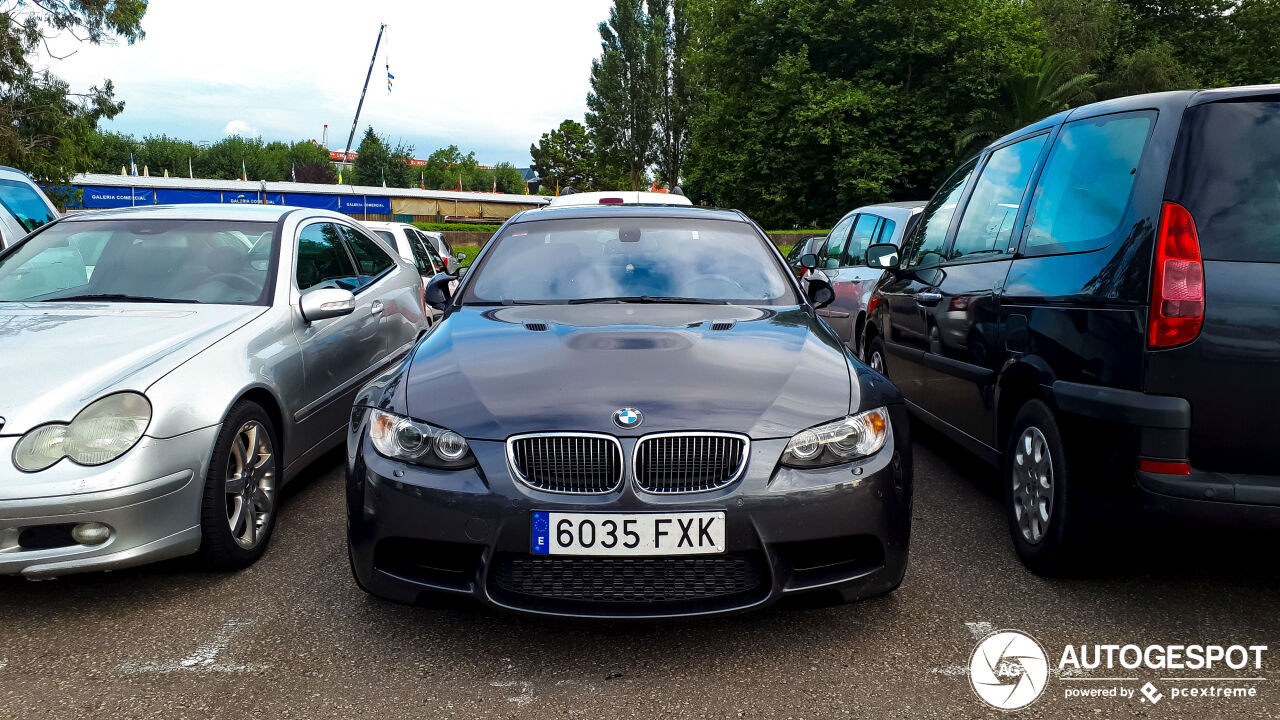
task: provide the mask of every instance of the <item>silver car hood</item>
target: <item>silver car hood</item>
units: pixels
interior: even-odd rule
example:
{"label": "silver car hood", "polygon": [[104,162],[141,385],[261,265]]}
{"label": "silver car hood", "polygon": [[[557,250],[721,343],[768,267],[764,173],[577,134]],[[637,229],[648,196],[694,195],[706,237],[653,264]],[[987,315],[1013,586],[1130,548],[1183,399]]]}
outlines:
{"label": "silver car hood", "polygon": [[88,403],[110,392],[125,390],[145,391],[152,383],[266,310],[260,306],[70,302],[66,303],[43,302],[39,303],[0,303],[0,436],[21,434],[33,427],[50,421],[68,421]]}

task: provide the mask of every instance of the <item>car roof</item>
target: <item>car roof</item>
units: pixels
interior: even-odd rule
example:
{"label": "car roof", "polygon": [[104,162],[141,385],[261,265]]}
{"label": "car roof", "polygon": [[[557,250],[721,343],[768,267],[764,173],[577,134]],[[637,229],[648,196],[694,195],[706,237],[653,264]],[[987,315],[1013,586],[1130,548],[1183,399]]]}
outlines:
{"label": "car roof", "polygon": [[588,205],[580,206],[546,207],[525,211],[514,216],[510,222],[516,223],[561,219],[604,218],[628,217],[643,218],[681,218],[705,220],[720,220],[740,222],[748,222],[746,216],[739,211],[678,205],[629,205]]}
{"label": "car roof", "polygon": [[[559,207],[597,205],[642,204],[687,206],[692,204],[688,198],[680,194],[664,193],[648,191],[596,191],[567,194],[554,197],[546,207]],[[601,199],[620,199],[622,203],[602,203]]]}
{"label": "car roof", "polygon": [[894,220],[900,221],[908,219],[922,210],[928,201],[900,201],[862,206],[850,211],[841,217],[841,221],[853,215],[861,213],[871,213]]}
{"label": "car roof", "polygon": [[[73,222],[96,220],[142,218],[153,219],[226,220],[240,220],[270,222],[278,221],[282,216],[299,208],[287,206],[265,205],[242,205],[189,204],[179,205],[140,206],[82,212],[66,216],[62,221]],[[308,214],[331,215],[337,218],[347,217],[319,210],[308,210]]]}

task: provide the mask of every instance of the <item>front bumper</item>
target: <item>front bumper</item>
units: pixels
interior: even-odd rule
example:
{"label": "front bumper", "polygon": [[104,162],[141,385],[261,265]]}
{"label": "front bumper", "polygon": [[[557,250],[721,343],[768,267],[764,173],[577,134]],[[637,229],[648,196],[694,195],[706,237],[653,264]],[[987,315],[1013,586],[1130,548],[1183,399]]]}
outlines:
{"label": "front bumper", "polygon": [[[736,483],[719,491],[679,495],[652,495],[636,490],[629,479],[620,491],[604,496],[564,495],[537,491],[513,479],[502,442],[471,441],[479,466],[465,471],[437,471],[389,460],[375,453],[363,429],[348,467],[348,534],[352,569],[360,585],[372,593],[405,603],[416,603],[424,593],[438,592],[469,596],[491,606],[528,613],[596,618],[639,618],[689,616],[736,612],[768,605],[787,595],[820,590],[833,590],[847,600],[882,594],[898,586],[906,570],[911,508],[911,458],[905,410],[891,407],[894,435],[877,455],[848,465],[804,471],[775,467],[787,439],[753,440],[747,471]],[[725,511],[726,553],[675,558],[594,558],[530,555],[531,519],[534,510],[570,512],[664,512]],[[635,439],[621,438],[624,458],[630,458]],[[517,572],[534,581],[513,583]]]}
{"label": "front bumper", "polygon": [[[209,459],[219,428],[215,426],[167,439],[146,438],[118,460],[96,468],[77,467],[65,459],[43,473],[9,477],[18,472],[10,467],[0,470],[0,485],[26,482],[0,499],[0,575],[21,575],[35,580],[86,571],[112,570],[193,553],[200,545],[200,511]],[[87,522],[101,523],[112,529],[106,542],[88,547],[69,538],[70,527]],[[9,458],[17,438],[2,438],[0,444],[0,458]],[[42,485],[59,493],[50,495],[40,492]],[[65,492],[68,487],[85,488],[85,492]]]}

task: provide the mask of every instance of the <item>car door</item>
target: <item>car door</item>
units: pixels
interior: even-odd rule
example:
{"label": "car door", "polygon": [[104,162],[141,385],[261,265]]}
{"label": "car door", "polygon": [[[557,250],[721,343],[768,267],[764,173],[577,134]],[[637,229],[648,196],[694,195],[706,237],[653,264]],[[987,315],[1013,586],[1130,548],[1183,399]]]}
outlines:
{"label": "car door", "polygon": [[886,372],[910,402],[927,409],[931,404],[927,395],[928,387],[937,376],[926,367],[923,359],[929,343],[928,315],[942,298],[936,289],[943,277],[944,250],[956,212],[976,163],[976,157],[966,162],[941,186],[904,243],[900,255],[902,262],[901,271],[883,276],[875,292],[885,309],[878,317],[882,324],[878,329],[886,350]]}
{"label": "car door", "polygon": [[370,366],[371,372],[405,349],[415,341],[421,329],[423,315],[421,281],[415,271],[413,284],[407,286],[408,268],[401,269],[400,258],[394,256],[380,243],[365,233],[350,225],[340,225],[360,273],[361,286],[356,293],[358,314],[365,306],[376,337],[369,341],[381,349]]}
{"label": "car door", "polygon": [[[817,267],[810,273],[820,273],[830,281],[838,297],[841,291],[835,284],[835,273],[844,259],[845,246],[857,216],[855,213],[850,213],[836,223],[817,252]],[[847,310],[837,307],[834,300],[832,304],[818,310],[818,314],[838,333],[843,341],[848,342],[848,328],[842,331],[841,327],[849,317]],[[807,291],[807,273],[801,281]]]}
{"label": "car door", "polygon": [[855,327],[863,305],[863,299],[867,291],[866,283],[869,279],[878,278],[881,271],[872,272],[865,264],[865,249],[877,234],[884,220],[877,215],[865,212],[856,216],[836,267],[823,270],[836,294],[832,303],[818,312],[825,315],[829,324],[836,330],[842,341],[856,353],[859,349]]}
{"label": "car door", "polygon": [[1017,244],[1018,230],[1025,214],[1030,181],[1046,150],[1048,133],[1043,133],[996,148],[987,154],[969,190],[953,236],[946,249],[941,276],[933,291],[942,297],[926,314],[928,341],[923,361],[933,380],[927,394],[930,412],[957,430],[993,448],[995,444],[994,379],[1007,354],[1000,330],[999,303]]}
{"label": "car door", "polygon": [[316,220],[302,225],[297,234],[294,282],[300,296],[321,288],[339,288],[357,293],[355,310],[347,315],[308,323],[297,314],[295,333],[303,356],[304,392],[301,407],[294,412],[310,441],[307,449],[344,424],[350,408],[350,397],[358,388],[360,381],[385,353],[385,345],[379,338],[376,313],[373,308],[370,294],[360,294],[361,284],[360,276],[338,223],[327,220]]}

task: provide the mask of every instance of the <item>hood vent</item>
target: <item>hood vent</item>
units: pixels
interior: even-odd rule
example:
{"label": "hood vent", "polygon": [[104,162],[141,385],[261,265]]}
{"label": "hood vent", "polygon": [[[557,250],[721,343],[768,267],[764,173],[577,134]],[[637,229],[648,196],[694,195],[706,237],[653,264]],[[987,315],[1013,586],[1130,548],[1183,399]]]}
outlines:
{"label": "hood vent", "polygon": [[548,325],[544,322],[525,322],[524,326],[527,330],[537,332],[543,332],[548,330]]}
{"label": "hood vent", "polygon": [[710,329],[712,331],[725,331],[730,330],[736,326],[736,321],[716,321],[711,324]]}

